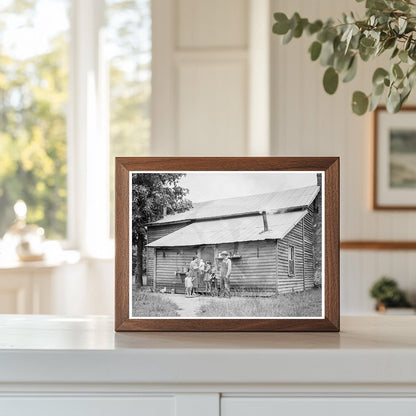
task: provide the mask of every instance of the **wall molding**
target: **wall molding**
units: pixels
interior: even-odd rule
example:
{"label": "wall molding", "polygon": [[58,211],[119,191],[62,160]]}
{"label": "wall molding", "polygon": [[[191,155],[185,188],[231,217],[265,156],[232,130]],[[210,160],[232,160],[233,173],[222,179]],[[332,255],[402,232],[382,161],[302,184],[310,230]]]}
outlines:
{"label": "wall molding", "polygon": [[416,241],[391,241],[369,240],[358,241],[350,240],[346,241],[341,241],[340,246],[340,250],[382,250],[395,251],[416,250]]}

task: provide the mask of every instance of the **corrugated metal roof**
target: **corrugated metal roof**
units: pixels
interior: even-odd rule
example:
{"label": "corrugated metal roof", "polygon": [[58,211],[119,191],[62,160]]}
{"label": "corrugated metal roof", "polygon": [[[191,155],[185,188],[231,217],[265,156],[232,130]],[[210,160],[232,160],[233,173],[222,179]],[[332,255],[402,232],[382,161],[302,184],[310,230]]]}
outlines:
{"label": "corrugated metal roof", "polygon": [[156,222],[152,223],[154,225],[180,221],[194,220],[208,218],[233,216],[248,213],[253,213],[261,211],[266,211],[270,212],[298,207],[304,207],[308,206],[312,203],[319,191],[319,186],[309,186],[307,187],[299,188],[270,193],[240,197],[221,199],[203,202],[199,203],[195,203],[192,209],[183,213],[169,215]]}
{"label": "corrugated metal roof", "polygon": [[264,232],[263,220],[261,215],[195,222],[178,230],[147,245],[150,247],[164,247],[195,246],[209,244],[229,243],[247,241],[256,241],[270,239],[281,239],[307,214],[306,210],[268,215],[267,216],[269,231]]}

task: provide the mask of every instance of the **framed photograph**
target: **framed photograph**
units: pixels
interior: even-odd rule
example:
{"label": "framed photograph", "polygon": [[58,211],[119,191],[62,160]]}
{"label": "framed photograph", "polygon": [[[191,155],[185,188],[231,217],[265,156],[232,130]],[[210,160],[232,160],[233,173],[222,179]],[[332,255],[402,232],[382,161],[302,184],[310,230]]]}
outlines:
{"label": "framed photograph", "polygon": [[335,157],[311,158],[116,158],[116,210],[115,331],[339,331],[339,159]]}
{"label": "framed photograph", "polygon": [[416,209],[416,107],[405,107],[399,113],[393,114],[388,113],[384,107],[380,107],[374,113],[374,146],[373,205],[373,209],[398,210],[411,210]]}

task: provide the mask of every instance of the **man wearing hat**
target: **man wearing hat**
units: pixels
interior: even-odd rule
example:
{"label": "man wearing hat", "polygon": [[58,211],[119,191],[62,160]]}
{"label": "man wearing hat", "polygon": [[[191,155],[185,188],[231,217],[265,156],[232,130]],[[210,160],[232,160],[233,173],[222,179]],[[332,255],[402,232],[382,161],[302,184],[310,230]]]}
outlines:
{"label": "man wearing hat", "polygon": [[232,267],[231,264],[231,260],[229,259],[228,252],[223,250],[220,254],[221,258],[222,256],[222,261],[220,267],[221,289],[221,293],[225,296],[231,297],[230,288],[230,276]]}

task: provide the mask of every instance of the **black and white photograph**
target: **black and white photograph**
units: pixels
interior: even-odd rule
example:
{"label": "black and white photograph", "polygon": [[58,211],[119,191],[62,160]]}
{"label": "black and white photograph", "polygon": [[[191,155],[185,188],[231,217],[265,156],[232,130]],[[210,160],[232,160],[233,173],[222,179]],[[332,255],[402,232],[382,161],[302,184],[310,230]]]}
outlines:
{"label": "black and white photograph", "polygon": [[251,172],[239,171],[136,172],[130,172],[130,318],[199,318],[324,318],[324,225],[324,172],[314,171],[255,171]]}

